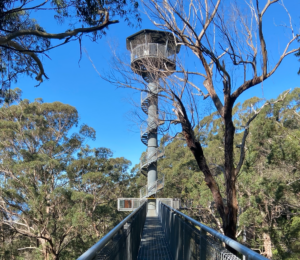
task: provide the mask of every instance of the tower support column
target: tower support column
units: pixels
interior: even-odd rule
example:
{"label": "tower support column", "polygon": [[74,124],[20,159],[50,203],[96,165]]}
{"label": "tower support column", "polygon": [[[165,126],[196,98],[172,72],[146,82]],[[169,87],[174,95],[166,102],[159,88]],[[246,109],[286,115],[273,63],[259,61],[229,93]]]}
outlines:
{"label": "tower support column", "polygon": [[[149,98],[148,117],[148,145],[147,154],[149,159],[152,158],[157,157],[157,150],[158,144],[157,139],[158,117],[158,96],[157,98],[158,90],[158,85],[151,81],[148,85],[148,89],[150,93],[148,93]],[[156,180],[157,182],[157,164],[156,160],[148,166],[148,170],[147,181],[148,189]],[[155,209],[156,207],[156,200],[149,200],[148,205],[148,209]]]}

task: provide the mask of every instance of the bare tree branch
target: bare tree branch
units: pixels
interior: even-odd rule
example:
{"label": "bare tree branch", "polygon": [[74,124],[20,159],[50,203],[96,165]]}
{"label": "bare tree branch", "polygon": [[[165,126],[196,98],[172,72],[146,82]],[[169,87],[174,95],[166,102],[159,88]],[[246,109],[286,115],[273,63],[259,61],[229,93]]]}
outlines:
{"label": "bare tree branch", "polygon": [[10,34],[6,36],[0,36],[0,44],[5,44],[18,37],[29,35],[37,36],[42,38],[53,39],[63,39],[69,37],[75,36],[80,33],[88,33],[96,31],[102,30],[107,27],[111,24],[115,24],[120,22],[117,20],[110,21],[106,19],[102,24],[93,27],[87,28],[79,28],[69,31],[63,33],[53,34],[40,31],[36,30],[21,30]]}
{"label": "bare tree branch", "polygon": [[38,57],[34,52],[27,52],[21,45],[16,42],[12,41],[10,41],[6,43],[8,46],[12,46],[13,47],[17,50],[22,51],[22,53],[30,56],[37,64],[40,70],[38,73],[36,72],[37,75],[36,80],[40,81],[41,82],[43,81],[42,76],[44,76],[47,80],[48,78],[45,73],[41,60]]}

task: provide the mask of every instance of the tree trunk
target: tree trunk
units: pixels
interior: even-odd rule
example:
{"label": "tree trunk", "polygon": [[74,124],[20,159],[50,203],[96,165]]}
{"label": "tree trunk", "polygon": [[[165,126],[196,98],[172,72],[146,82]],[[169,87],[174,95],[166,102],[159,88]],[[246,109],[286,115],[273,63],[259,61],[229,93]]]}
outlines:
{"label": "tree trunk", "polygon": [[265,252],[265,254],[267,258],[272,259],[272,247],[270,235],[267,233],[263,233],[263,240]]}
{"label": "tree trunk", "polygon": [[226,221],[225,211],[222,197],[217,183],[212,175],[205,158],[202,147],[199,141],[196,140],[193,129],[186,113],[185,107],[183,105],[181,101],[176,94],[172,93],[176,99],[178,103],[177,114],[182,127],[182,132],[185,138],[187,145],[193,154],[200,169],[204,175],[206,184],[209,188],[211,192],[218,211],[222,219],[222,222]]}
{"label": "tree trunk", "polygon": [[225,156],[225,181],[226,185],[227,205],[225,215],[226,213],[226,221],[223,222],[223,226],[225,235],[233,239],[236,239],[236,235],[237,215],[238,207],[236,189],[236,178],[234,164],[234,148],[233,150],[235,128],[232,121],[232,110],[228,109],[224,114],[225,128],[225,150],[224,148]]}
{"label": "tree trunk", "polygon": [[38,241],[39,239],[39,244],[40,244],[42,248],[43,258],[45,260],[50,260],[50,255],[49,250],[47,246],[47,241],[44,239],[39,238]]}
{"label": "tree trunk", "polygon": [[[226,101],[225,99],[224,115],[223,119],[225,124],[225,145],[224,149],[225,165],[225,180],[227,200],[227,207],[225,207],[225,222],[223,219],[223,224],[224,234],[230,238],[236,240],[237,218],[238,207],[236,189],[236,174],[234,164],[234,140],[235,128],[232,121],[232,107],[233,105],[228,98]],[[227,245],[226,247],[231,253],[236,253],[236,251]]]}
{"label": "tree trunk", "polygon": [[[180,109],[177,109],[177,115],[182,127],[182,132],[185,138],[187,145],[193,154],[201,171],[204,173],[206,185],[210,188],[216,206],[221,218],[222,218],[224,234],[232,239],[236,240],[237,210],[236,182],[236,177],[235,173],[233,149],[235,128],[232,121],[232,104],[227,101],[227,106],[224,111],[225,133],[225,177],[227,200],[227,207],[224,207],[223,200],[217,183],[212,175],[207,163],[200,143],[196,139],[194,135],[194,131],[189,120],[184,106],[179,98],[173,93],[173,94],[177,101]],[[229,247],[228,248],[231,252],[235,253],[235,251]]]}

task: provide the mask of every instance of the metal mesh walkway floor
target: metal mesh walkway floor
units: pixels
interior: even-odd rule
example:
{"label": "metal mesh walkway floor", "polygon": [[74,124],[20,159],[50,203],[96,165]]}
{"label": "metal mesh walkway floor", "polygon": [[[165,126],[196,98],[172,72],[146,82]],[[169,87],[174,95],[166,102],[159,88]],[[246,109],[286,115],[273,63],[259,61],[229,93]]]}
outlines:
{"label": "metal mesh walkway floor", "polygon": [[137,260],[172,260],[171,255],[168,248],[162,226],[158,218],[155,214],[148,214],[146,220],[145,225],[143,231],[140,247],[138,256]]}

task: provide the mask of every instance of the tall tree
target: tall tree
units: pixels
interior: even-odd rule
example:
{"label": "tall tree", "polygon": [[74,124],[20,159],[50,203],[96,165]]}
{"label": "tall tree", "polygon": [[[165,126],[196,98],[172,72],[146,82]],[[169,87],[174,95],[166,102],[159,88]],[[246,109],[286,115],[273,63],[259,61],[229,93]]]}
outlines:
{"label": "tall tree", "polygon": [[[299,259],[300,248],[297,239],[300,231],[299,218],[300,211],[299,196],[300,170],[299,166],[300,136],[299,128],[300,96],[300,89],[296,88],[290,93],[283,92],[279,97],[286,95],[285,99],[280,102],[273,100],[268,101],[266,106],[262,109],[248,129],[249,133],[245,146],[246,151],[244,164],[239,174],[239,181],[237,185],[238,202],[239,208],[238,214],[237,239],[242,243],[271,259]],[[186,200],[193,200],[193,206],[187,208],[187,214],[222,233],[221,219],[210,191],[205,183],[205,179],[184,140],[175,139],[165,147],[165,157],[159,160],[159,173],[165,175],[165,186],[158,196],[180,198],[184,206]],[[215,112],[202,119],[194,131],[196,136],[201,136],[201,143],[211,171],[219,186],[223,198],[226,194],[224,173],[223,140],[224,129],[221,118]],[[235,155],[234,160],[237,164],[239,160],[239,151],[243,137],[243,126],[258,112],[263,100],[253,97],[240,104],[236,104],[233,110],[234,121],[237,129],[234,144]]]}
{"label": "tall tree", "polygon": [[112,154],[110,150],[105,148],[91,149],[83,144],[86,138],[95,138],[95,131],[86,125],[82,125],[77,133],[74,128],[78,123],[78,112],[74,107],[57,102],[51,103],[42,103],[39,99],[32,103],[25,99],[18,105],[0,107],[0,180],[1,190],[0,199],[1,227],[7,234],[11,233],[10,237],[14,243],[13,249],[5,247],[7,243],[3,243],[3,249],[15,255],[27,256],[31,259],[73,259],[89,247],[120,218],[116,215],[116,196],[121,193],[127,184],[128,178],[127,170],[130,162],[123,158],[111,158]]}

